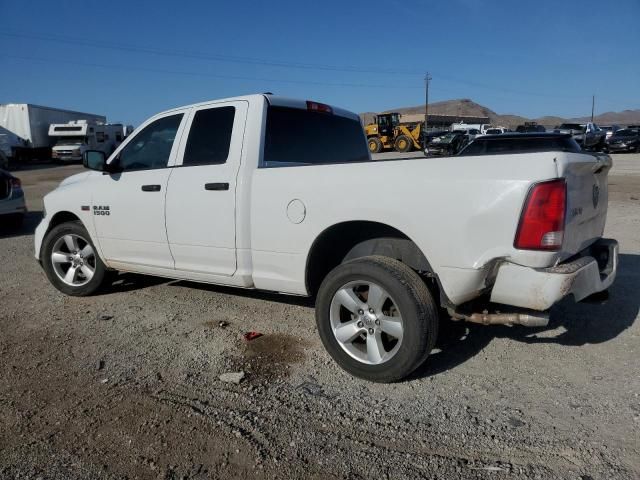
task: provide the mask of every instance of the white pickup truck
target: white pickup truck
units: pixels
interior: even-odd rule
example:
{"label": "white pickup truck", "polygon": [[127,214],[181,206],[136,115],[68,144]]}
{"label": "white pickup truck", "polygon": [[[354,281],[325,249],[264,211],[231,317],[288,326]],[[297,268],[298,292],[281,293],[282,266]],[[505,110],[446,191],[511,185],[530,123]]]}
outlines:
{"label": "white pickup truck", "polygon": [[130,272],[316,297],[316,321],[323,344],[337,363],[352,374],[374,381],[389,382],[406,377],[425,360],[436,340],[440,307],[449,311],[450,317],[488,324],[546,325],[548,308],[568,294],[579,300],[608,288],[616,277],[617,242],[602,238],[607,210],[607,175],[611,165],[610,157],[567,151],[516,154],[371,161],[358,115],[327,105],[264,94],[201,103],[164,112],[147,120],[106,159],[102,152],[87,152],[84,163],[91,170],[68,178],[44,198],[46,213],[35,234],[35,253],[52,285],[68,295],[89,295],[99,290],[110,270]]}

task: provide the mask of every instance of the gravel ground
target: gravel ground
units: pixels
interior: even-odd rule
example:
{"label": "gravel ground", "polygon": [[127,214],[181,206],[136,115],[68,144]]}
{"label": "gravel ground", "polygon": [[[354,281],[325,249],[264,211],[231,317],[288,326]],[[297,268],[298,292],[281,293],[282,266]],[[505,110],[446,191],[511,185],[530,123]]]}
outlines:
{"label": "gravel ground", "polygon": [[[65,297],[52,288],[32,256],[32,232],[39,219],[43,194],[80,167],[72,166],[20,171],[32,213],[21,231],[0,231],[0,478],[196,478],[438,478],[627,479],[640,478],[640,325],[638,321],[640,275],[640,155],[624,155],[610,178],[610,212],[606,234],[620,240],[622,253],[619,275],[605,304],[577,304],[566,300],[553,309],[550,326],[536,329],[479,326],[444,321],[438,347],[412,379],[396,385],[371,384],[351,377],[339,369],[324,351],[315,330],[312,303],[305,299],[130,275],[120,275],[104,295],[88,298]],[[245,375],[239,384],[220,381],[220,374],[243,371]],[[248,343],[242,337],[249,330],[265,335]]]}

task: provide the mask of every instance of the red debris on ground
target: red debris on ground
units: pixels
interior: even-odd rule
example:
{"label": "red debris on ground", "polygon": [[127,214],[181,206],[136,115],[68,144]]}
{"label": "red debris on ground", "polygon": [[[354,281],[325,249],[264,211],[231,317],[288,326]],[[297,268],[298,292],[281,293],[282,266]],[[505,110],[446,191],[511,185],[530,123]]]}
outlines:
{"label": "red debris on ground", "polygon": [[252,331],[248,332],[246,332],[243,336],[246,342],[247,341],[248,342],[260,337],[264,335],[263,334],[258,332]]}

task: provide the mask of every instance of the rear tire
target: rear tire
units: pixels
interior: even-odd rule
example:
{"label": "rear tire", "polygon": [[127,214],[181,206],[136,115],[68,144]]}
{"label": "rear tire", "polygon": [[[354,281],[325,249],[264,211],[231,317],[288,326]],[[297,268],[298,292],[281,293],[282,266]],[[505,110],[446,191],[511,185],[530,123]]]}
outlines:
{"label": "rear tire", "polygon": [[43,269],[53,286],[63,293],[73,296],[87,296],[96,292],[103,284],[107,268],[100,258],[92,241],[87,231],[80,221],[73,221],[60,224],[47,233],[44,239],[40,258]]}
{"label": "rear tire", "polygon": [[379,138],[375,137],[371,137],[369,138],[368,139],[368,146],[370,153],[378,153],[382,151],[382,143]]}
{"label": "rear tire", "polygon": [[394,145],[395,150],[399,152],[404,153],[408,152],[413,148],[413,143],[411,139],[405,135],[401,135],[396,138]]}
{"label": "rear tire", "polygon": [[316,306],[316,321],[321,339],[330,356],[345,370],[354,376],[375,382],[395,382],[408,376],[423,363],[434,346],[437,336],[439,318],[438,310],[430,292],[420,276],[406,265],[394,259],[381,256],[368,256],[349,261],[338,266],[327,275],[318,292]]}

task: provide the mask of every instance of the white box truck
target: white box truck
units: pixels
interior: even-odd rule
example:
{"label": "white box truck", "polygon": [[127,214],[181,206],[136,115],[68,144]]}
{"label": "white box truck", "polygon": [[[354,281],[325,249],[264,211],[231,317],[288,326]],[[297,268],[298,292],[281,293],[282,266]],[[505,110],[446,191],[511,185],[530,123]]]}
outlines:
{"label": "white box truck", "polygon": [[56,141],[49,136],[49,126],[53,123],[64,123],[74,120],[85,120],[89,122],[97,122],[106,123],[106,116],[41,106],[31,104],[9,103],[0,105],[0,126],[14,135],[5,139],[12,141],[9,147],[11,151],[10,157],[17,162],[34,159],[47,160],[51,158],[51,148]]}

